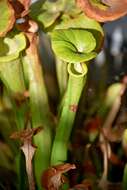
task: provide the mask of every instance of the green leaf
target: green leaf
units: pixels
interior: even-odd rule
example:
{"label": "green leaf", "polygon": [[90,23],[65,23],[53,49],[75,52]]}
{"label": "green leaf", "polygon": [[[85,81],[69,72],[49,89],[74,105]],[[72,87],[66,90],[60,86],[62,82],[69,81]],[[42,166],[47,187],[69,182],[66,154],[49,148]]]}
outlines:
{"label": "green leaf", "polygon": [[96,41],[93,35],[89,32],[84,30],[72,29],[59,29],[61,30],[57,30],[53,31],[51,35],[52,47],[56,55],[61,59],[67,62],[74,63],[88,61],[94,58],[97,54],[94,50],[96,46]]}
{"label": "green leaf", "polygon": [[5,63],[7,64],[3,63],[0,63],[0,77],[5,85],[7,89],[8,88],[12,93],[23,93],[25,90],[25,88],[23,76],[22,68],[20,59],[17,59],[12,61]]}
{"label": "green leaf", "polygon": [[31,7],[30,15],[32,19],[36,20],[38,22],[42,23],[43,27],[46,28],[47,28],[54,24],[57,19],[65,13],[66,15],[70,15],[76,14],[82,11],[75,6],[75,2],[74,0],[70,0],[68,4],[68,2],[67,0],[63,0],[51,1],[48,0],[44,2],[40,1],[39,1],[33,4]]}
{"label": "green leaf", "polygon": [[3,63],[11,61],[19,57],[19,53],[24,49],[25,49],[26,44],[26,40],[24,34],[22,33],[18,34],[15,35],[13,37],[12,34],[11,34],[4,38],[0,38],[0,63]]}
{"label": "green leaf", "polygon": [[100,24],[96,21],[92,19],[91,19],[85,15],[84,14],[80,14],[74,18],[68,19],[63,20],[60,25],[57,26],[56,29],[62,29],[75,28],[86,29],[90,29],[99,31],[103,36],[104,34],[103,30]]}
{"label": "green leaf", "polygon": [[111,108],[118,97],[120,97],[121,91],[123,88],[123,84],[121,83],[115,83],[111,85],[110,85],[107,90],[106,94],[104,98],[104,100],[102,100],[102,102],[99,111],[98,109],[98,113],[101,117],[105,117]]}
{"label": "green leaf", "polygon": [[[46,28],[53,24],[55,21],[59,16],[62,9],[62,5],[61,1],[52,2],[46,1],[47,2],[42,3],[44,2],[38,2],[32,5],[31,8],[30,15],[32,18],[33,19],[37,21],[42,23],[45,28]],[[39,3],[40,7],[37,6]],[[39,10],[36,10],[36,6],[37,8]]]}
{"label": "green leaf", "polygon": [[58,20],[56,19],[60,16],[60,12],[48,12],[44,11],[43,14],[39,15],[38,17],[38,21],[42,21],[45,28],[49,27],[56,21],[54,20]]}
{"label": "green leaf", "polygon": [[106,106],[110,107],[114,102],[118,96],[120,96],[121,91],[123,87],[122,83],[116,83],[112,85],[108,88],[106,96],[105,101]]}
{"label": "green leaf", "polygon": [[0,2],[0,37],[1,37],[5,36],[8,31],[12,29],[13,25],[14,25],[15,19],[14,11],[11,5],[8,0],[3,0],[1,1]]}
{"label": "green leaf", "polygon": [[[26,112],[26,104],[23,102],[26,102],[26,97],[24,96],[25,88],[24,78],[23,73],[21,61],[19,55],[20,51],[21,51],[25,48],[26,44],[26,40],[24,34],[23,36],[23,32],[12,37],[12,34],[5,38],[1,38],[0,41],[0,78],[6,87],[9,93],[9,97],[10,95],[12,98],[13,109],[15,113],[16,117],[16,123],[19,129],[24,127],[25,118],[24,116]],[[20,105],[20,110],[19,108]]]}
{"label": "green leaf", "polygon": [[66,18],[63,17],[63,19],[60,24],[56,26],[56,29],[65,29],[72,28],[85,29],[91,32],[94,36],[96,40],[96,50],[98,50],[99,51],[102,46],[103,42],[104,34],[103,29],[100,24],[96,21],[92,19],[91,19],[84,14],[78,14],[80,15],[76,15],[76,17]]}

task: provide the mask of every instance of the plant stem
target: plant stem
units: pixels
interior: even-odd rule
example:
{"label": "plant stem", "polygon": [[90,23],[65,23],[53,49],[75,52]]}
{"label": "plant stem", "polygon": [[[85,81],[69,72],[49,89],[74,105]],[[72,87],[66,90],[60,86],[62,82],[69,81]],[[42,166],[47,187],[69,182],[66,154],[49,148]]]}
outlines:
{"label": "plant stem", "polygon": [[109,149],[108,151],[109,147],[108,143],[103,135],[104,134],[100,134],[100,144],[101,150],[103,154],[103,171],[102,176],[99,183],[99,187],[103,188],[102,189],[102,190],[107,189],[107,183],[108,169],[108,159]]}
{"label": "plant stem", "polygon": [[40,179],[43,171],[49,166],[50,158],[51,146],[52,142],[52,138],[51,125],[52,125],[49,114],[50,112],[49,110],[48,99],[45,86],[43,79],[42,69],[39,58],[38,54],[37,45],[37,35],[33,36],[29,34],[28,36],[27,34],[29,41],[30,39],[30,46],[26,51],[26,55],[23,59],[23,64],[26,75],[27,82],[29,85],[30,106],[30,107],[32,122],[32,127],[38,127],[42,126],[43,130],[38,134],[34,137],[34,141],[37,148],[36,153],[34,159],[35,174],[37,182],[38,189],[41,189]]}
{"label": "plant stem", "polygon": [[60,116],[59,122],[57,127],[56,134],[53,145],[51,159],[51,165],[54,165],[65,162],[67,159],[68,143],[69,139],[72,129],[75,118],[78,105],[82,90],[86,81],[87,66],[85,65],[86,64],[82,65],[82,72],[78,72],[77,69],[75,69],[73,64],[69,64],[68,67],[69,76],[68,85],[64,100],[63,105]]}
{"label": "plant stem", "polygon": [[66,72],[67,70],[67,63],[66,63],[61,60],[57,58],[56,62],[56,66],[57,76],[59,87],[60,92],[60,96],[62,97],[65,91],[67,84],[68,73]]}
{"label": "plant stem", "polygon": [[18,129],[19,130],[24,128],[24,121],[26,109],[26,105],[27,104],[23,103],[20,105],[16,105],[16,99],[20,101],[20,96],[22,96],[26,89],[25,88],[24,80],[23,76],[23,72],[20,58],[17,59],[6,63],[1,63],[0,68],[0,77],[2,81],[6,87],[8,91],[9,96],[12,97],[13,110],[15,113],[15,118]]}
{"label": "plant stem", "polygon": [[[22,98],[25,91],[25,85],[24,80],[22,67],[20,58],[18,58],[14,60],[9,62],[3,63],[0,64],[0,77],[6,88],[8,94],[11,99],[12,106],[15,117],[15,120],[17,128],[19,131],[23,129],[25,124],[25,115],[27,111],[27,102],[20,102],[20,98]],[[24,162],[22,162],[22,158],[21,151],[19,151],[19,154],[15,156],[16,162],[16,170],[18,178],[18,188],[19,190],[23,189],[22,190],[26,189],[26,184],[24,180],[25,178],[24,170],[22,169],[24,166]],[[16,103],[16,99],[18,103],[19,101],[19,104]],[[22,182],[23,180],[23,184]]]}

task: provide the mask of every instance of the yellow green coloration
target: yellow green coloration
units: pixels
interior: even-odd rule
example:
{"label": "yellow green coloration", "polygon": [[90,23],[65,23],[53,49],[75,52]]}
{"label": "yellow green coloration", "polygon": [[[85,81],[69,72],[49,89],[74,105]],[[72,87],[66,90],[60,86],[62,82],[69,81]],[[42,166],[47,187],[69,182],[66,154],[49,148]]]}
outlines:
{"label": "yellow green coloration", "polygon": [[4,38],[1,38],[0,41],[0,63],[7,62],[11,61],[19,57],[19,53],[24,49],[25,49],[26,45],[26,41],[25,37],[23,33],[18,33],[20,34],[14,34],[16,35],[11,34]]}
{"label": "yellow green coloration", "polygon": [[14,11],[10,5],[10,3],[6,0],[1,0],[0,3],[0,35],[1,37],[5,36],[8,31],[12,28],[15,20],[14,15]]}
{"label": "yellow green coloration", "polygon": [[97,7],[98,7],[103,10],[106,10],[107,6],[106,4],[102,3],[102,1],[100,0],[90,0],[91,4]]}

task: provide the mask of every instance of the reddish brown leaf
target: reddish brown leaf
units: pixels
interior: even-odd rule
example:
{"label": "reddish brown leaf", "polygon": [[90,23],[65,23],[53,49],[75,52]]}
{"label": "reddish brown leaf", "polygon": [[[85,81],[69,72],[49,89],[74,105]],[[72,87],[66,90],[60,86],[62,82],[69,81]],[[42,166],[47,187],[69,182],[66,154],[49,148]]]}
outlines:
{"label": "reddish brown leaf", "polygon": [[36,33],[38,31],[38,27],[37,23],[31,20],[27,19],[25,19],[25,21],[23,23],[19,24],[17,24],[17,28],[24,32]]}
{"label": "reddish brown leaf", "polygon": [[74,169],[76,168],[74,164],[73,164],[65,163],[67,164],[62,164],[54,166],[53,166],[45,171],[42,176],[41,183],[42,181],[42,186],[47,190],[59,190],[60,186],[65,182],[64,177],[61,175],[64,173],[70,170],[70,169]]}
{"label": "reddish brown leaf", "polygon": [[[77,0],[77,3],[85,13],[85,14],[91,18],[92,18],[100,22],[102,22],[111,21],[119,18],[125,15],[126,13],[127,15],[127,0],[121,0],[123,1],[117,0],[101,0],[100,3],[98,3],[98,6],[91,2],[94,0]],[[99,5],[101,2],[104,6],[105,4],[105,8],[99,7]]]}
{"label": "reddish brown leaf", "polygon": [[29,42],[29,46],[26,51],[26,53],[29,57],[30,54],[30,56],[34,55],[35,59],[39,60],[37,62],[40,64],[38,53],[37,49],[38,45],[38,36],[36,34],[32,33],[26,33],[28,32],[25,33],[27,38],[28,38]]}
{"label": "reddish brown leaf", "polygon": [[24,11],[22,13],[22,17],[23,17],[28,14],[31,1],[32,0],[18,0],[23,6],[24,7]]}
{"label": "reddish brown leaf", "polygon": [[124,164],[119,158],[117,155],[112,152],[111,151],[111,155],[109,157],[110,162],[115,165],[123,166]]}
{"label": "reddish brown leaf", "polygon": [[85,125],[86,125],[85,128],[88,133],[93,133],[99,131],[99,129],[101,125],[101,118],[97,117],[94,118],[89,120]]}
{"label": "reddish brown leaf", "polygon": [[28,15],[29,11],[30,4],[31,0],[10,0],[11,3],[15,11],[15,14],[16,18],[20,18],[25,16]]}
{"label": "reddish brown leaf", "polygon": [[10,2],[15,12],[15,16],[16,18],[20,18],[23,11],[24,11],[24,7],[23,6],[19,1],[15,0],[10,0]]}
{"label": "reddish brown leaf", "polygon": [[69,107],[70,111],[75,112],[77,111],[78,107],[77,105],[70,105]]}
{"label": "reddish brown leaf", "polygon": [[124,128],[123,127],[120,127],[112,129],[106,128],[101,129],[103,130],[103,133],[106,139],[110,142],[120,142],[121,141],[124,130]]}
{"label": "reddish brown leaf", "polygon": [[26,101],[29,96],[29,92],[27,91],[23,92],[25,93],[15,93],[13,96],[14,99],[17,106],[19,107]]}
{"label": "reddish brown leaf", "polygon": [[28,128],[24,130],[23,130],[20,132],[15,132],[9,137],[13,139],[18,139],[22,141],[22,142],[29,141],[31,142],[33,136],[35,135],[42,130],[42,127],[37,127],[39,128],[34,128],[30,129],[32,128]]}

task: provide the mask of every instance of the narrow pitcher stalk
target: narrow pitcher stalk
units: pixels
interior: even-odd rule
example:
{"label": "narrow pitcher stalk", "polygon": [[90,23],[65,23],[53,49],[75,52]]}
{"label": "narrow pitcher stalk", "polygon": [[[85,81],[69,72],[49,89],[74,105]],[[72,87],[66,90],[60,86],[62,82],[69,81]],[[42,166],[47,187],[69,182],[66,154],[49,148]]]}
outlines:
{"label": "narrow pitcher stalk", "polygon": [[54,165],[58,164],[63,163],[67,160],[67,155],[69,140],[74,122],[79,101],[82,91],[86,81],[87,67],[85,64],[81,64],[81,72],[78,71],[74,66],[74,64],[69,64],[68,67],[69,78],[68,83],[67,89],[65,94],[64,101],[60,116],[59,122],[56,130],[56,134],[53,145],[51,159],[51,164]]}

